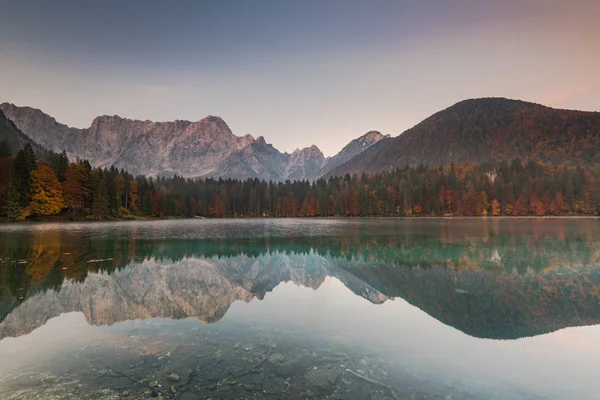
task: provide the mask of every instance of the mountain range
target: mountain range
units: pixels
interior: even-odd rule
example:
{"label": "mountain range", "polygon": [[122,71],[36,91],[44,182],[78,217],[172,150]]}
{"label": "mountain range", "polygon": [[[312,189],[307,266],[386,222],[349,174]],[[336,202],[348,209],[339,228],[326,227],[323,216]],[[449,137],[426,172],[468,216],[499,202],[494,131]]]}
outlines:
{"label": "mountain range", "polygon": [[254,178],[277,181],[294,180],[315,180],[322,177],[378,172],[406,166],[427,165],[448,165],[452,163],[483,163],[496,160],[533,159],[559,165],[600,164],[600,113],[554,109],[533,103],[502,98],[482,98],[465,100],[435,114],[395,138],[373,130],[352,141],[333,157],[325,157],[318,147],[312,146],[289,153],[279,151],[262,137],[235,136],[222,118],[210,115],[196,122],[185,121],[159,122],[132,120],[114,116],[97,116],[88,129],[75,129],[62,124],[40,110],[6,103],[0,104],[0,110],[26,138],[44,148],[57,152],[65,150],[71,158],[85,158],[98,167],[114,166],[136,174],[191,177]]}
{"label": "mountain range", "polygon": [[260,137],[234,135],[223,119],[215,116],[208,116],[196,122],[178,120],[170,122],[156,122],[125,119],[118,116],[101,116],[94,119],[90,127],[86,129],[72,128],[60,123],[40,110],[29,107],[20,107],[7,103],[2,103],[0,109],[24,134],[42,146],[55,152],[65,151],[70,158],[88,159],[93,166],[102,167],[114,166],[134,174],[144,174],[149,176],[177,174],[186,177],[257,178],[276,181],[293,180],[315,180],[332,169],[347,161],[386,136],[378,132],[372,131],[349,143],[336,156],[327,158],[316,146],[296,150],[291,154],[279,151]]}

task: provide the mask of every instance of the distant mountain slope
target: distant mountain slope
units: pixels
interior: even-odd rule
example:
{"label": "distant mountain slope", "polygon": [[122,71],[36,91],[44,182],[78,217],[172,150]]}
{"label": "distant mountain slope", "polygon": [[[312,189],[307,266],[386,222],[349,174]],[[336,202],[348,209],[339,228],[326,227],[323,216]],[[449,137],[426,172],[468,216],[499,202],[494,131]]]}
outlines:
{"label": "distant mountain slope", "polygon": [[25,134],[45,148],[57,152],[68,151],[69,144],[84,139],[86,135],[86,130],[81,129],[71,128],[63,124],[58,123],[55,119],[38,109],[27,107],[19,107],[9,103],[2,103],[0,106],[0,111],[18,127]]}
{"label": "distant mountain slope", "polygon": [[336,168],[332,169],[328,175],[342,175],[346,173],[369,173],[417,164],[444,165],[452,163],[482,162],[505,159],[537,159],[556,164],[591,163],[600,163],[600,113],[555,109],[532,103],[501,98],[484,98],[463,101],[435,114],[397,137],[383,140]]}
{"label": "distant mountain slope", "polygon": [[267,144],[262,135],[254,142],[245,147],[230,154],[221,162],[215,170],[216,175],[223,178],[240,179],[252,179],[256,178],[268,180],[279,181],[284,179],[286,166],[289,162],[289,154],[280,152],[270,144]]}
{"label": "distant mountain slope", "polygon": [[0,111],[0,142],[5,141],[10,148],[12,156],[15,156],[16,154],[25,144],[30,143],[39,159],[48,159],[51,153],[46,149],[34,141],[18,129],[13,122],[6,117],[2,111]]}
{"label": "distant mountain slope", "polygon": [[215,168],[215,173],[224,178],[236,178],[240,179],[255,178],[277,181],[294,180],[314,180],[326,174],[332,169],[368,148],[387,136],[375,131],[372,131],[352,141],[347,145],[335,156],[326,158],[317,146],[296,150],[291,154],[280,152],[271,145],[266,143],[263,137],[259,137],[256,141],[244,148],[232,153]]}
{"label": "distant mountain slope", "polygon": [[114,116],[96,117],[88,129],[77,129],[58,123],[55,119],[39,110],[29,107],[19,107],[9,103],[2,103],[0,108],[19,129],[39,143],[56,152],[66,151],[70,158],[87,158],[93,166],[106,167],[111,165],[125,169],[134,174],[159,175],[180,175],[187,177],[255,178],[278,181],[288,180],[315,180],[332,168],[349,159],[384,137],[377,132],[371,132],[353,141],[334,157],[326,158],[316,146],[299,149],[290,154],[280,152],[262,138],[254,139],[251,135],[235,136],[226,123],[219,117],[209,116],[195,122],[185,121],[159,122],[132,120]]}
{"label": "distant mountain slope", "polygon": [[132,173],[154,175],[165,173],[176,173],[186,176],[203,176],[211,173],[219,162],[232,152],[241,149],[255,140],[250,135],[239,137],[233,135],[225,122],[217,117],[209,116],[197,122],[182,121],[164,122],[140,121],[127,119],[116,116],[102,116],[95,118],[89,129],[76,129],[57,123],[55,119],[36,109],[28,107],[18,107],[4,102],[0,108],[20,129],[35,140],[57,152],[65,150],[71,158],[79,157],[87,159],[95,166],[105,167],[112,165],[126,169]]}
{"label": "distant mountain slope", "polygon": [[336,155],[328,159],[322,169],[322,173],[326,174],[330,171],[343,164],[364,151],[383,139],[388,139],[390,135],[384,135],[377,131],[371,131],[352,141],[347,145]]}

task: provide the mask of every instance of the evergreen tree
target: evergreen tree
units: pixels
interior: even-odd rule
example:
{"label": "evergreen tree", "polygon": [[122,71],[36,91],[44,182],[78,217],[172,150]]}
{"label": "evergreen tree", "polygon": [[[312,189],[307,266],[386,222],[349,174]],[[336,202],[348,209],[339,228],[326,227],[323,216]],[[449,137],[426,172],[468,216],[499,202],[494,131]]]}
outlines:
{"label": "evergreen tree", "polygon": [[65,173],[69,165],[69,160],[67,155],[64,149],[60,154],[54,155],[51,159],[51,165],[57,175],[59,182],[64,182],[65,178]]}
{"label": "evergreen tree", "polygon": [[94,183],[92,191],[92,215],[101,220],[108,215],[108,196],[106,182],[106,178],[102,172],[103,171],[98,170],[94,175]]}
{"label": "evergreen tree", "polygon": [[1,210],[0,208],[1,217],[9,221],[17,221],[23,219],[23,216],[21,210],[19,191],[15,183],[15,178],[13,173],[9,174],[9,178],[7,186],[6,191],[3,197],[3,204]]}
{"label": "evergreen tree", "polygon": [[31,175],[37,166],[37,161],[33,149],[28,142],[16,155],[14,166],[15,174],[15,183],[17,188],[19,199],[20,208],[25,208],[29,203],[31,199],[31,193],[30,189],[31,183]]}
{"label": "evergreen tree", "polygon": [[149,216],[153,215],[152,203],[151,196],[149,192],[148,192],[144,195],[142,203],[142,210],[143,214]]}

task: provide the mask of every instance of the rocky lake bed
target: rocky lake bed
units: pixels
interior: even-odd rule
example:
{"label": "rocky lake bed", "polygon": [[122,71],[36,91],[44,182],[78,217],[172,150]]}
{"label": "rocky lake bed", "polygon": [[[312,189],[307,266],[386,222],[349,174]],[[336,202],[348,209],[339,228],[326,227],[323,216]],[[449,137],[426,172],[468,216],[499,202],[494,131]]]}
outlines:
{"label": "rocky lake bed", "polygon": [[359,354],[356,346],[343,340],[312,338],[289,331],[272,328],[245,330],[223,328],[186,330],[176,336],[156,334],[155,328],[161,322],[148,321],[147,331],[139,330],[125,335],[117,334],[108,342],[83,347],[74,354],[64,354],[49,362],[55,363],[52,373],[47,373],[43,362],[38,367],[38,371],[27,371],[12,377],[21,384],[12,388],[5,400],[27,399],[54,400],[70,398],[111,400],[122,399],[176,399],[187,400],[210,399],[365,399],[383,400],[406,399],[460,399],[470,398],[464,393],[457,393],[448,382],[437,387],[404,369],[403,363],[382,357],[385,351],[372,350],[366,345]]}

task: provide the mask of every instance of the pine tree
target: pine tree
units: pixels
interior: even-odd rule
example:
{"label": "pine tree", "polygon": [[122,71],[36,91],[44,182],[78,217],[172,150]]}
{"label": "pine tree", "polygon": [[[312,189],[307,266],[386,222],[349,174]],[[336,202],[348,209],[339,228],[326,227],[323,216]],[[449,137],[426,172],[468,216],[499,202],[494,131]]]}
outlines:
{"label": "pine tree", "polygon": [[31,199],[31,192],[30,188],[31,184],[31,175],[37,166],[37,161],[33,149],[28,142],[17,154],[14,165],[16,182],[15,183],[18,191],[19,199],[19,203],[22,209],[23,208],[27,207]]}
{"label": "pine tree", "polygon": [[84,208],[91,209],[92,205],[92,195],[94,184],[93,173],[92,175],[93,170],[88,160],[81,160],[77,163],[81,166],[81,170],[83,175],[83,179],[82,183],[83,191],[85,195],[84,202]]}
{"label": "pine tree", "polygon": [[344,198],[340,195],[339,195],[336,200],[335,205],[335,215],[340,216],[345,216],[346,211],[343,199]]}
{"label": "pine tree", "polygon": [[151,196],[149,192],[148,192],[144,195],[142,203],[142,210],[143,214],[149,216],[153,214],[153,210]]}
{"label": "pine tree", "polygon": [[69,165],[69,160],[67,155],[64,150],[59,154],[55,155],[52,159],[51,165],[58,177],[59,182],[64,182],[65,178],[65,173]]}
{"label": "pine tree", "polygon": [[1,217],[9,221],[15,221],[22,220],[24,216],[19,202],[20,198],[18,189],[15,183],[14,173],[10,173],[6,190],[5,194],[3,197],[3,204],[0,210]]}
{"label": "pine tree", "polygon": [[106,184],[106,178],[103,173],[99,169],[94,175],[94,184],[92,192],[92,215],[101,220],[108,215],[108,196]]}

